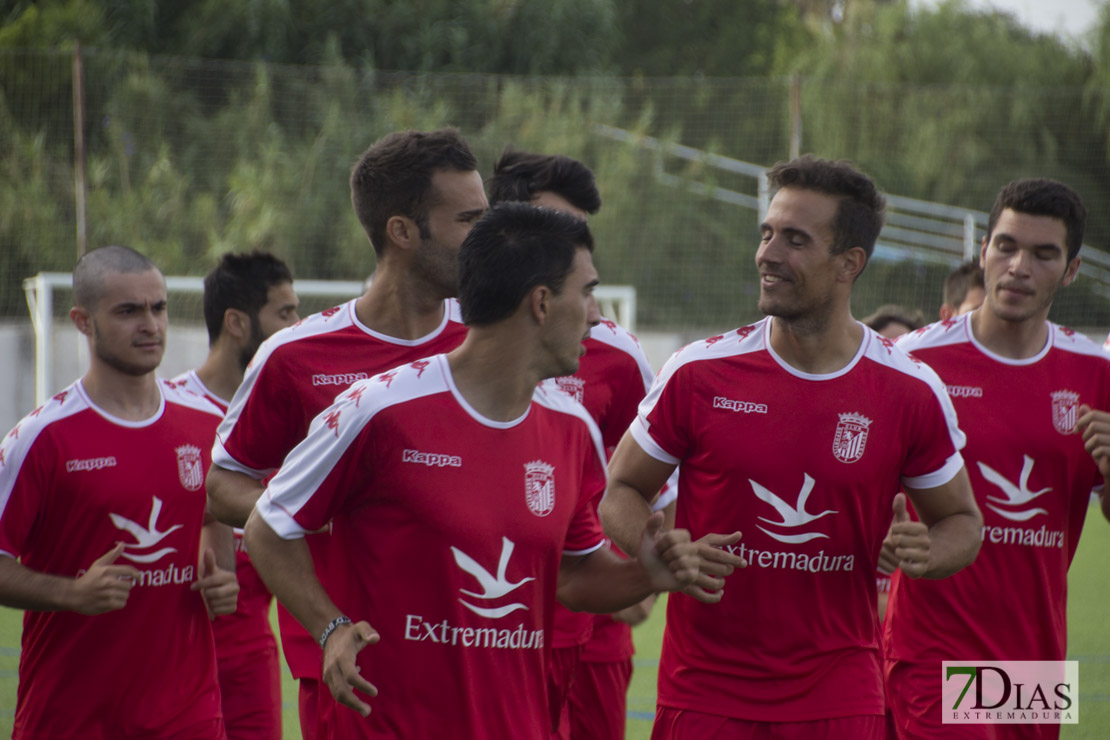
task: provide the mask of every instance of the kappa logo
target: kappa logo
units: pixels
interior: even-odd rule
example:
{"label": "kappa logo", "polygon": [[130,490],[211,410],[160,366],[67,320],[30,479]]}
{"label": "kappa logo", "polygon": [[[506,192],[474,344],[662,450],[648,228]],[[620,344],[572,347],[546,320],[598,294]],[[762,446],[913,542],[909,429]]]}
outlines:
{"label": "kappa logo", "polygon": [[197,491],[204,485],[204,473],[200,448],[193,445],[184,445],[174,449],[177,456],[177,464],[180,482],[188,491]]}
{"label": "kappa logo", "polygon": [[1066,390],[1060,390],[1051,393],[1052,407],[1052,415],[1054,428],[1061,434],[1071,434],[1075,427],[1078,415],[1079,399],[1079,394],[1075,392]]}
{"label": "kappa logo", "polygon": [[554,466],[539,460],[525,463],[525,497],[527,506],[532,513],[539,517],[545,517],[553,511],[555,502],[555,486],[553,474]]}
{"label": "kappa logo", "polygon": [[[1029,490],[1028,483],[1035,463],[1032,457],[1025,454],[1019,480],[1016,485],[1004,476],[982,462],[977,463],[981,473],[986,480],[999,488],[1006,498],[988,495],[987,499],[1008,507],[1024,507],[1051,490],[1050,486],[1034,492]],[[1019,510],[1011,510],[1003,509],[988,502],[986,506],[1001,516],[1012,521],[1024,522],[1040,514],[1048,514],[1047,510],[1042,508]]]}
{"label": "kappa logo", "polygon": [[74,459],[66,461],[65,467],[67,472],[74,472],[95,471],[110,467],[114,467],[118,464],[117,459],[113,456],[84,459]]}
{"label": "kappa logo", "polygon": [[359,380],[365,379],[369,377],[367,373],[362,372],[356,373],[315,374],[311,377],[313,386],[348,386]]}
{"label": "kappa logo", "polygon": [[134,538],[136,542],[125,544],[122,557],[137,563],[152,563],[169,554],[176,552],[176,548],[170,547],[164,547],[155,551],[142,554],[131,554],[127,550],[148,550],[157,545],[173,532],[184,527],[180,524],[175,525],[163,532],[159,532],[157,522],[164,503],[157,496],[153,496],[151,512],[146,526],[141,525],[121,515],[110,513],[109,517],[115,527],[128,533]]}
{"label": "kappa logo", "polygon": [[983,398],[983,390],[981,387],[969,386],[946,385],[946,391],[951,398]]}
{"label": "kappa logo", "polygon": [[835,433],[833,444],[833,454],[836,459],[844,463],[853,463],[861,459],[864,452],[872,420],[856,412],[839,414],[839,421]]}
{"label": "kappa logo", "polygon": [[559,390],[572,397],[580,403],[583,403],[585,380],[574,376],[565,376],[554,379]]}
{"label": "kappa logo", "polygon": [[751,413],[768,414],[768,409],[767,404],[744,401],[739,401],[718,396],[713,399],[713,408],[726,409],[738,413]]}
{"label": "kappa logo", "polygon": [[[460,588],[460,593],[468,597],[486,601],[499,599],[509,594],[528,582],[536,580],[532,577],[527,577],[515,583],[511,583],[506,576],[508,566],[516,544],[503,535],[502,540],[502,548],[495,576],[467,554],[454,546],[450,548],[458,567],[476,579],[482,590],[480,593]],[[497,607],[481,607],[459,598],[460,603],[475,614],[492,619],[499,619],[518,610],[528,610],[528,606],[523,603],[516,602]]]}
{"label": "kappa logo", "polygon": [[739,339],[744,339],[748,336],[757,328],[753,325],[749,325],[738,329],[736,331]]}
{"label": "kappa logo", "polygon": [[423,452],[416,450],[404,449],[402,458],[403,462],[421,464],[430,467],[462,467],[462,456]]}
{"label": "kappa logo", "polygon": [[[838,513],[834,510],[826,510],[818,514],[811,514],[806,511],[806,505],[815,485],[815,480],[810,476],[804,473],[804,482],[798,496],[796,507],[792,507],[767,488],[750,479],[749,482],[757,498],[771,505],[779,514],[781,522],[759,516],[760,520],[779,527],[795,528],[805,526],[825,516]],[[774,539],[787,544],[800,544],[818,538],[828,538],[827,534],[816,532],[807,532],[795,534],[778,534],[759,525],[755,526]]]}

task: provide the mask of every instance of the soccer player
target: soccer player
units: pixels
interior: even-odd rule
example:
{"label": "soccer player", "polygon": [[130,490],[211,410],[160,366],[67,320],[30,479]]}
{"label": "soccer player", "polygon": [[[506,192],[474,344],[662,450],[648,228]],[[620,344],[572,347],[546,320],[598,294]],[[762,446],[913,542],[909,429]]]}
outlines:
{"label": "soccer player", "polygon": [[[987,298],[978,310],[928,326],[898,343],[935,369],[946,384],[968,439],[965,451],[974,491],[983,513],[982,549],[975,564],[944,582],[912,581],[895,573],[884,633],[888,694],[898,735],[909,738],[958,737],[993,738],[1000,728],[992,725],[942,725],[941,661],[1013,660],[1062,661],[1066,654],[1066,574],[1074,554],[1093,488],[1104,494],[1110,468],[1110,359],[1086,337],[1046,320],[1055,293],[1075,280],[1087,212],[1078,194],[1061,182],[1028,178],[1005,185],[994,202],[980,256]],[[1009,725],[1005,737],[1056,737],[1059,725]]]}
{"label": "soccer player", "polygon": [[600,508],[606,530],[618,545],[629,546],[650,512],[645,502],[681,462],[676,521],[696,538],[725,529],[742,531],[743,541],[701,550],[704,558],[742,557],[749,567],[735,572],[718,606],[710,607],[682,594],[669,599],[660,669],[655,738],[749,737],[862,738],[882,736],[884,707],[874,572],[896,491],[903,484],[928,526],[904,538],[898,550],[901,567],[915,577],[940,578],[961,569],[975,557],[980,520],[959,451],[964,442],[949,400],[937,376],[851,317],[849,305],[852,285],[865,266],[883,223],[884,200],[868,177],[846,164],[806,156],[774,166],[768,174],[773,193],[755,257],[760,276],[759,308],[770,318],[681,348],[663,368],[611,461],[609,488]]}
{"label": "soccer player", "polygon": [[[407,131],[389,134],[370,147],[354,166],[350,180],[352,205],[376,253],[377,267],[369,286],[360,298],[312,316],[264,342],[235,396],[217,435],[208,483],[216,515],[226,522],[242,527],[263,489],[263,480],[279,468],[284,458],[307,434],[311,420],[351,384],[408,361],[456,348],[466,334],[453,298],[457,291],[457,250],[471,227],[488,206],[474,156],[456,129],[430,132]],[[302,734],[308,740],[314,739],[321,658],[317,643],[282,608],[279,615],[283,651],[294,677],[300,681],[299,706]],[[307,537],[319,573],[326,581],[328,531]],[[332,703],[325,686],[323,698]]]}
{"label": "soccer player", "polygon": [[943,303],[939,311],[939,318],[943,321],[962,315],[978,308],[985,301],[985,291],[983,271],[977,262],[973,260],[965,263],[948,275],[945,281],[943,292]]}
{"label": "soccer player", "polygon": [[[570,607],[608,613],[638,602],[654,591],[677,589],[696,578],[698,557],[686,531],[662,532],[662,513],[649,520],[629,561],[607,550],[594,507],[604,487],[604,451],[595,425],[580,404],[539,381],[575,372],[591,325],[598,323],[591,236],[585,222],[560,212],[507,202],[489,211],[468,236],[460,252],[460,305],[470,333],[456,351],[418,360],[354,385],[314,420],[308,438],[293,451],[268,487],[246,527],[247,543],[263,576],[275,594],[319,640],[324,652],[324,679],[341,704],[325,721],[326,737],[513,738],[547,740],[551,731],[544,669],[556,596]],[[344,571],[343,604],[337,604],[317,580],[302,536],[334,520],[337,553],[358,566]]]}
{"label": "soccer player", "polygon": [[154,377],[165,350],[167,294],[163,276],[150,260],[126,247],[112,246],[91,251],[79,260],[74,271],[72,321],[89,342],[90,365],[86,375],[22,419],[0,445],[0,604],[25,611],[13,738],[98,739],[148,737],[214,740],[224,737],[210,616],[234,612],[238,587],[234,574],[230,530],[207,516],[204,477],[210,443],[219,419],[218,410],[206,401]]}
{"label": "soccer player", "polygon": [[[172,382],[206,398],[226,413],[231,398],[242,381],[245,369],[264,339],[299,320],[292,275],[286,263],[269,253],[257,251],[247,254],[226,253],[204,279],[203,308],[209,339],[209,353],[201,366],[178,377]],[[236,612],[216,619],[213,625],[224,719],[229,740],[280,740],[282,734],[280,668],[277,645],[269,622],[271,596],[252,566],[242,542],[242,530],[235,529],[236,574],[240,587]]]}
{"label": "soccer player", "polygon": [[[596,615],[573,611],[556,604],[549,683],[554,732],[558,738],[591,738],[595,740],[624,740],[627,692],[632,672],[633,641],[629,622],[647,619],[655,595],[615,615]],[[654,373],[636,337],[615,322],[602,318],[584,342],[587,350],[574,374],[556,378],[551,382],[583,404],[598,426],[608,456],[635,417],[637,407],[652,382]],[[567,156],[508,151],[501,156],[486,184],[491,205],[517,200],[562,211],[585,221],[602,206],[594,174],[585,164]]]}

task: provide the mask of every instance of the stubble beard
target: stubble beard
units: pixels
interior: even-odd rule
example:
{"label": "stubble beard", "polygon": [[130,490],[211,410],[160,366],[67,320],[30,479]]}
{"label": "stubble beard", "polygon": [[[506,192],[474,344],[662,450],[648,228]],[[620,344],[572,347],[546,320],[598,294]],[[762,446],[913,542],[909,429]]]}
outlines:
{"label": "stubble beard", "polygon": [[133,377],[140,377],[155,371],[160,364],[162,357],[161,353],[153,364],[148,366],[126,360],[106,350],[100,340],[100,334],[94,321],[93,326],[93,334],[95,341],[93,345],[93,353],[97,359],[118,372]]}

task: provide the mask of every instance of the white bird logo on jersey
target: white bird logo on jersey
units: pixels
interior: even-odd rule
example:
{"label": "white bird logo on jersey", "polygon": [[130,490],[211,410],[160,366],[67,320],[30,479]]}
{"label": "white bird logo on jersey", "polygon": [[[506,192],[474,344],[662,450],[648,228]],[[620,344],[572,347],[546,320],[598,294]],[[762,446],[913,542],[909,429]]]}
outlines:
{"label": "white bird logo on jersey", "polygon": [[[464,571],[474,577],[482,588],[482,594],[460,588],[460,593],[478,599],[488,600],[502,597],[535,578],[527,577],[516,583],[510,583],[506,578],[506,570],[515,546],[514,542],[502,536],[502,548],[496,577],[472,558],[452,545],[451,550],[457,565]],[[467,608],[480,616],[495,619],[503,617],[519,609],[529,609],[524,603],[514,603],[494,608],[487,608],[476,606],[460,598],[459,601]]]}
{"label": "white bird logo on jersey", "polygon": [[132,555],[126,552],[127,548],[146,549],[154,546],[170,534],[184,525],[178,524],[163,532],[159,532],[157,528],[157,520],[161,511],[163,503],[156,495],[153,500],[149,521],[146,527],[118,514],[110,513],[109,517],[116,528],[126,531],[134,537],[136,542],[125,545],[125,551],[122,556],[134,562],[149,563],[156,561],[168,554],[176,552],[176,548],[167,547],[146,555]]}
{"label": "white bird logo on jersey", "polygon": [[[826,510],[819,514],[809,514],[805,509],[808,498],[814,487],[816,481],[806,473],[803,485],[798,497],[796,509],[792,507],[768,489],[750,479],[749,481],[756,496],[763,501],[773,506],[781,517],[783,521],[776,521],[762,517],[758,517],[763,521],[779,526],[796,527],[805,525],[830,514],[837,514],[835,510]],[[780,535],[756,525],[762,531],[771,537],[781,542],[793,544],[800,544],[816,538],[828,538],[827,534],[812,532],[790,535]]]}
{"label": "white bird logo on jersey", "polygon": [[[1023,455],[1023,465],[1020,475],[1019,482],[1016,486],[1005,477],[982,462],[978,463],[980,471],[985,479],[999,488],[1006,497],[987,496],[988,499],[1012,507],[1022,506],[1028,504],[1038,497],[1052,490],[1050,486],[1035,492],[1028,490],[1028,481],[1034,465],[1034,461],[1029,455]],[[1039,514],[1048,514],[1047,510],[1042,508],[1036,508],[1023,511],[1007,511],[987,502],[986,506],[1004,518],[1014,521],[1026,521]]]}

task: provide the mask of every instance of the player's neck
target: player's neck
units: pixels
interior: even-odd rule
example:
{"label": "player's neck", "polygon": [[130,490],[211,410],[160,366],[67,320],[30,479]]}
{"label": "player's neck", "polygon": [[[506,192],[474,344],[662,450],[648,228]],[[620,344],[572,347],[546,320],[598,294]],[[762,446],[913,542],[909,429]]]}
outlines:
{"label": "player's neck", "polygon": [[231,400],[242,381],[244,373],[237,348],[225,343],[218,342],[210,350],[205,361],[196,371],[197,376],[210,393],[226,403]]}
{"label": "player's neck", "polygon": [[777,317],[771,318],[770,344],[776,354],[784,361],[801,372],[820,375],[832,373],[842,369],[849,364],[856,355],[863,339],[863,328],[847,313],[830,318],[821,327],[815,327],[810,323],[793,322]]}
{"label": "player's neck", "polygon": [[356,302],[355,310],[358,320],[365,326],[376,332],[402,340],[416,340],[431,333],[443,322],[444,297],[431,292],[426,284],[407,271],[383,262],[378,267],[367,290]]}
{"label": "player's neck", "polygon": [[530,359],[534,354],[522,346],[518,336],[513,333],[472,327],[462,345],[448,355],[448,361],[456,387],[465,400],[482,416],[493,421],[506,422],[520,418],[528,409],[536,386],[542,379],[542,374],[531,366]]}
{"label": "player's neck", "polygon": [[161,393],[158,387],[155,371],[137,376],[126,374],[94,360],[92,365],[81,381],[85,392],[94,405],[111,415],[128,421],[145,421],[156,414],[161,405]]}
{"label": "player's neck", "polygon": [[1006,321],[991,310],[988,304],[985,304],[972,313],[969,320],[972,333],[979,343],[994,354],[1010,359],[1025,359],[1035,356],[1043,349],[1048,338],[1047,313],[1018,321]]}

